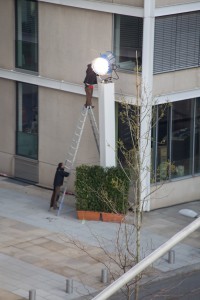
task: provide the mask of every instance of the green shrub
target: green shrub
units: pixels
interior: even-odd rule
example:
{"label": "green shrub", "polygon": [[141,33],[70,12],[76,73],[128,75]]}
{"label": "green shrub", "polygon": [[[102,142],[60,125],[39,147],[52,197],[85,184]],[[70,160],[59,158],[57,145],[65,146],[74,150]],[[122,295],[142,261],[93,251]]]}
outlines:
{"label": "green shrub", "polygon": [[76,168],[76,178],[75,185],[77,201],[76,206],[77,210],[101,211],[101,202],[99,198],[101,187],[103,180],[104,174],[104,170],[102,167],[98,166],[89,166],[83,165]]}
{"label": "green shrub", "polygon": [[103,205],[103,211],[106,212],[125,213],[127,212],[128,202],[128,193],[129,187],[128,170],[123,171],[120,167],[112,167],[110,168],[106,168],[105,171],[104,186],[104,190],[107,194],[106,197],[102,197]]}
{"label": "green shrub", "polygon": [[84,165],[77,167],[76,172],[75,188],[77,200],[76,207],[77,210],[88,210],[104,212],[126,213],[127,209],[128,201],[128,195],[129,185],[128,172],[126,169],[126,173],[119,167],[104,168],[99,166],[89,166]]}

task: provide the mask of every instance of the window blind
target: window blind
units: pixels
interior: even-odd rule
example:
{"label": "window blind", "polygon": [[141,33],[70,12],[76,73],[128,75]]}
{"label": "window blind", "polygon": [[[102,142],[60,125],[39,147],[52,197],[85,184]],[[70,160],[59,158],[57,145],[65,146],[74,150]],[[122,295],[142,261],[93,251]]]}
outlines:
{"label": "window blind", "polygon": [[155,29],[154,52],[154,74],[157,73],[167,72],[171,71],[199,66],[199,60],[200,50],[199,46],[200,40],[200,11],[196,12],[174,15],[156,18],[155,23]]}

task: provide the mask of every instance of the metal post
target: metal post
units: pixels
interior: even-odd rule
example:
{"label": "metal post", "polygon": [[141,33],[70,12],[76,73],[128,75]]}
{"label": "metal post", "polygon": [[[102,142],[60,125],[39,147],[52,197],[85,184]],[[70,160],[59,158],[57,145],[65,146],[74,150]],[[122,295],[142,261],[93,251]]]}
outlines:
{"label": "metal post", "polygon": [[101,282],[105,284],[108,283],[108,272],[106,268],[104,269],[102,269],[101,272]]}
{"label": "metal post", "polygon": [[174,264],[175,262],[175,251],[174,250],[170,250],[168,253],[168,261],[170,264]]}
{"label": "metal post", "polygon": [[36,300],[36,290],[29,290],[29,300]]}
{"label": "metal post", "polygon": [[73,280],[71,279],[67,279],[66,282],[66,293],[71,294],[73,293]]}

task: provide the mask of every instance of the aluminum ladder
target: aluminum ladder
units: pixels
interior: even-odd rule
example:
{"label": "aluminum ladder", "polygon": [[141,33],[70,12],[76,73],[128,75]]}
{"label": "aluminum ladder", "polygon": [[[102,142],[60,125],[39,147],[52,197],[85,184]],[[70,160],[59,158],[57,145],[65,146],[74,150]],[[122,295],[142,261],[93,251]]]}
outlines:
{"label": "aluminum ladder", "polygon": [[[79,147],[83,131],[86,121],[88,114],[89,118],[96,144],[98,152],[99,152],[99,132],[95,118],[93,111],[92,106],[85,107],[85,105],[82,110],[73,136],[71,146],[70,144],[69,150],[67,155],[67,159],[66,159],[64,164],[66,172],[67,172],[71,173],[76,157]],[[60,215],[67,190],[68,186],[68,180],[70,176],[68,176],[65,183],[65,187],[63,192],[59,200],[59,208],[57,214],[58,215]]]}

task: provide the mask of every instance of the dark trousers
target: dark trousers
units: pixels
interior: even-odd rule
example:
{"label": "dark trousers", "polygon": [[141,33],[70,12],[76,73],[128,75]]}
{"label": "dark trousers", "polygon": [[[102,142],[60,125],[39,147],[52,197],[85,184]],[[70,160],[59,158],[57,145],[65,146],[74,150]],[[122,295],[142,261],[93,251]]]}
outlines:
{"label": "dark trousers", "polygon": [[88,86],[85,87],[86,97],[86,106],[92,106],[92,102],[93,88],[91,88]]}
{"label": "dark trousers", "polygon": [[52,206],[55,210],[57,207],[57,201],[59,200],[60,190],[61,187],[60,186],[56,186],[53,191],[50,203],[50,209]]}

